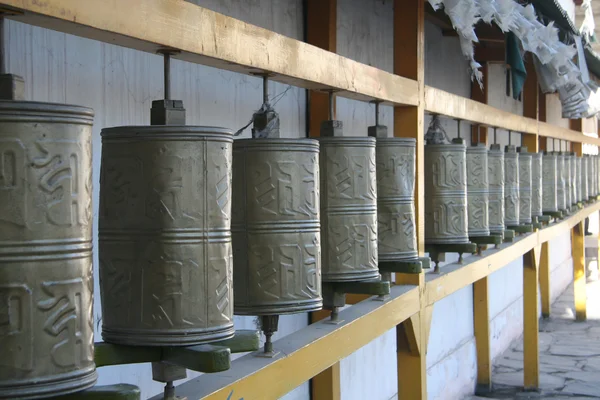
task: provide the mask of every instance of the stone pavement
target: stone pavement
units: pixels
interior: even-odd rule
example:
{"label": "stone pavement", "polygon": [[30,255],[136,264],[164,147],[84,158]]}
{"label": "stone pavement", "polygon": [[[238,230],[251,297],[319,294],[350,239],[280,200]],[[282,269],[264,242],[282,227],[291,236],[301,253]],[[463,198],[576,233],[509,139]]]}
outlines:
{"label": "stone pavement", "polygon": [[[572,285],[563,293],[552,306],[551,318],[547,320],[540,320],[540,393],[522,392],[523,380],[523,347],[522,338],[512,344],[502,356],[494,360],[492,373],[493,393],[485,397],[487,399],[600,399],[600,281],[594,274],[588,279],[587,290],[587,322],[574,322],[574,301]],[[475,396],[471,400],[484,398]]]}

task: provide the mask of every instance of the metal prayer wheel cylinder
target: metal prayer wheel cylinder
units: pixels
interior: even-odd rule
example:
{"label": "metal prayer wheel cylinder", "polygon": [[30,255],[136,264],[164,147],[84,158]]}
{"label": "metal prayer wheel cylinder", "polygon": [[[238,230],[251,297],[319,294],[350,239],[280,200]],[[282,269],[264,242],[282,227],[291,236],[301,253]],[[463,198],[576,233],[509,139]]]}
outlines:
{"label": "metal prayer wheel cylinder", "polygon": [[87,389],[95,384],[94,343],[92,248],[92,133],[93,113],[92,109],[76,106],[34,102],[0,101],[0,355],[0,398],[8,399],[52,397]]}
{"label": "metal prayer wheel cylinder", "polygon": [[586,174],[588,190],[588,195],[587,199],[592,199],[594,196],[594,170],[593,165],[592,158],[589,154],[584,157],[587,167],[587,176]]}
{"label": "metal prayer wheel cylinder", "polygon": [[491,234],[501,234],[505,231],[504,210],[504,155],[499,144],[492,144],[488,153],[489,206],[489,226]]}
{"label": "metal prayer wheel cylinder", "polygon": [[589,174],[590,178],[591,186],[592,189],[590,195],[591,198],[594,199],[596,198],[598,192],[597,189],[597,175],[595,158],[594,154],[589,156],[589,161],[591,169],[591,174]]}
{"label": "metal prayer wheel cylinder", "polygon": [[527,147],[518,147],[519,158],[518,162],[519,168],[519,223],[531,224],[532,220],[532,207],[531,203],[532,191],[532,154],[527,152]]}
{"label": "metal prayer wheel cylinder", "polygon": [[532,171],[531,178],[532,176],[531,197],[531,215],[535,217],[543,216],[543,206],[542,208],[543,198],[542,190],[543,182],[542,173],[543,169],[542,164],[542,158],[543,154],[540,152],[536,153],[532,153]]}
{"label": "metal prayer wheel cylinder", "polygon": [[588,175],[588,168],[587,155],[582,155],[584,156],[580,157],[582,165],[581,176],[582,199],[582,201],[587,201],[589,196]]}
{"label": "metal prayer wheel cylinder", "polygon": [[573,191],[571,183],[571,173],[572,175],[571,168],[570,153],[564,153],[564,171],[566,175],[565,180],[566,209],[571,207],[573,195]]}
{"label": "metal prayer wheel cylinder", "polygon": [[395,261],[414,260],[418,258],[416,234],[414,197],[415,175],[415,158],[416,140],[407,138],[376,138],[377,209],[378,241],[378,261]]}
{"label": "metal prayer wheel cylinder", "polygon": [[355,281],[373,279],[379,277],[378,262],[378,247],[376,161],[376,139],[372,137],[321,136],[319,140],[321,150],[319,158],[321,197],[320,205],[321,213],[321,235],[323,243],[323,282]]}
{"label": "metal prayer wheel cylinder", "polygon": [[578,201],[578,197],[577,176],[577,166],[575,153],[569,153],[570,171],[570,182],[572,195],[571,200],[571,205],[576,205]]}
{"label": "metal prayer wheel cylinder", "polygon": [[232,132],[223,128],[192,126],[115,126],[102,130],[102,146],[99,231],[100,284],[103,315],[102,337],[105,341],[123,345],[168,346],[192,345],[228,338],[234,334],[232,315],[233,311],[231,224],[231,162]]}
{"label": "metal prayer wheel cylinder", "polygon": [[482,143],[476,146],[467,147],[466,152],[467,188],[467,207],[468,235],[473,237],[490,235],[489,220],[489,189],[487,148]]}
{"label": "metal prayer wheel cylinder", "polygon": [[467,202],[466,173],[466,147],[463,139],[453,139],[452,144],[426,144],[425,149],[425,243],[430,244],[468,243]]}
{"label": "metal prayer wheel cylinder", "polygon": [[557,185],[558,187],[557,155],[552,152],[544,152],[542,159],[542,170],[543,174],[542,185],[542,208],[543,212],[557,212],[558,210]]}
{"label": "metal prayer wheel cylinder", "polygon": [[233,152],[233,218],[232,223],[235,315],[276,315],[318,310],[322,308],[321,273],[321,239],[319,217],[319,144],[315,139],[239,139],[234,141]]}
{"label": "metal prayer wheel cylinder", "polygon": [[577,201],[580,202],[582,201],[584,196],[583,175],[583,168],[582,157],[578,156],[575,157],[576,161],[576,162],[577,177],[576,175],[578,191],[577,189]]}
{"label": "metal prayer wheel cylinder", "polygon": [[516,146],[509,145],[505,147],[504,163],[505,161],[504,177],[505,181],[504,196],[505,218],[505,225],[510,226],[519,225],[520,209],[519,176],[519,155],[516,150]]}
{"label": "metal prayer wheel cylinder", "polygon": [[567,173],[565,165],[565,155],[561,152],[554,152],[557,156],[557,205],[559,210],[566,210],[567,206]]}

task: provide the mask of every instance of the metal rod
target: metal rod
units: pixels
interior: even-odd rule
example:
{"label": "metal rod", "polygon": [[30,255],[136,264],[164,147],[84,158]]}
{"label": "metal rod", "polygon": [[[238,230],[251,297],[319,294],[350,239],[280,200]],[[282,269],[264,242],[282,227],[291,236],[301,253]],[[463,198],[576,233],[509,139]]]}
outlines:
{"label": "metal rod", "polygon": [[167,382],[164,389],[164,400],[175,400],[175,388],[172,381],[168,382]]}
{"label": "metal rod", "polygon": [[508,144],[511,145],[512,143],[512,132],[510,129],[508,132]]}
{"label": "metal rod", "polygon": [[165,52],[163,53],[164,63],[164,96],[165,100],[170,100],[171,96],[170,77],[170,54],[169,52]]}
{"label": "metal rod", "polygon": [[264,75],[263,76],[263,102],[264,104],[268,103],[268,75],[266,74]]}
{"label": "metal rod", "polygon": [[457,119],[457,131],[458,137],[460,140],[461,136],[460,128],[461,126],[461,120],[459,119]]}
{"label": "metal rod", "polygon": [[375,125],[378,126],[379,126],[379,103],[377,100],[375,103]]}
{"label": "metal rod", "polygon": [[497,144],[497,129],[498,128],[494,127],[494,144]]}

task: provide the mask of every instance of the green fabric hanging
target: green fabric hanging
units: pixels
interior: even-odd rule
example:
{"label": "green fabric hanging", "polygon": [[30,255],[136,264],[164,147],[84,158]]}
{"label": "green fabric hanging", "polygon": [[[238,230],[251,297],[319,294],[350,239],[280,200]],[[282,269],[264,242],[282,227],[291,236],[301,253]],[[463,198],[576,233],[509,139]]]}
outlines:
{"label": "green fabric hanging", "polygon": [[508,32],[506,36],[506,52],[507,62],[511,69],[512,93],[514,99],[518,99],[522,91],[527,75],[522,55],[521,53],[519,40],[513,32]]}

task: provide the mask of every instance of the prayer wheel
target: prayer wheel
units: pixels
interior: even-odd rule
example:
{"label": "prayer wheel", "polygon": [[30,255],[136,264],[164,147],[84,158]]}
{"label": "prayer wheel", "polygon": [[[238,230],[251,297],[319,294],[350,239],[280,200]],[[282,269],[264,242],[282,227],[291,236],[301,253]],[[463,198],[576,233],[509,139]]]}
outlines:
{"label": "prayer wheel", "polygon": [[93,110],[83,107],[48,103],[2,100],[0,104],[0,360],[0,399],[12,399],[54,397],[86,389],[95,384],[94,343],[92,248],[92,134]]}
{"label": "prayer wheel", "polygon": [[595,158],[596,164],[595,162],[596,170],[596,176],[595,174],[596,180],[596,194],[599,195],[600,195],[600,155],[596,155]]}
{"label": "prayer wheel", "polygon": [[566,181],[567,173],[565,165],[565,155],[561,152],[555,152],[557,159],[557,203],[558,209],[562,211],[567,209],[567,198]]}
{"label": "prayer wheel", "polygon": [[322,308],[321,286],[321,241],[319,217],[319,143],[310,139],[238,139],[233,144],[233,218],[232,223],[235,315],[258,315],[262,316],[287,314],[318,310]]}
{"label": "prayer wheel", "polygon": [[463,139],[453,139],[451,144],[426,144],[425,149],[425,243],[430,244],[469,243],[467,217],[466,159],[466,147]]}
{"label": "prayer wheel", "polygon": [[544,152],[542,159],[542,169],[543,173],[542,186],[542,206],[543,212],[557,212],[558,208],[557,185],[558,187],[557,155],[552,152]]}
{"label": "prayer wheel", "polygon": [[591,174],[588,175],[590,179],[591,188],[590,199],[595,200],[597,196],[598,193],[597,188],[597,176],[595,156],[590,154],[589,159],[589,168],[591,168]]}
{"label": "prayer wheel", "polygon": [[578,158],[581,160],[581,201],[587,201],[587,200],[589,196],[589,191],[587,175],[588,175],[588,164],[586,158],[587,158],[584,154],[583,156]]}
{"label": "prayer wheel", "polygon": [[542,208],[543,198],[542,189],[543,185],[542,170],[543,170],[542,163],[542,152],[532,153],[532,165],[531,208],[531,213],[532,217],[539,217],[543,215],[543,206]]}
{"label": "prayer wheel", "polygon": [[415,175],[415,158],[416,140],[407,138],[381,138],[377,137],[376,142],[377,209],[378,241],[378,255],[379,261],[397,261],[414,260],[418,258],[416,234],[414,197]]}
{"label": "prayer wheel", "polygon": [[323,282],[357,281],[379,278],[378,264],[376,156],[375,155],[376,139],[372,137],[323,136],[318,139],[321,147],[319,159],[321,196],[321,235],[323,243]]}
{"label": "prayer wheel", "polygon": [[571,182],[571,168],[570,153],[563,153],[564,159],[564,171],[566,175],[565,178],[565,187],[566,209],[570,208],[572,204],[573,192]]}
{"label": "prayer wheel", "polygon": [[504,155],[499,144],[492,144],[488,153],[488,169],[489,191],[489,217],[490,233],[496,235],[501,234],[505,231],[504,210]]}
{"label": "prayer wheel", "polygon": [[516,147],[512,145],[505,146],[504,164],[505,162],[504,177],[505,182],[504,195],[505,219],[506,226],[512,226],[519,225],[520,209],[519,180],[519,156],[516,150]]}
{"label": "prayer wheel", "polygon": [[585,172],[584,169],[585,169],[582,157],[580,156],[576,156],[577,173],[577,180],[578,192],[577,190],[578,198],[578,202],[582,202],[587,195],[585,191],[585,182],[584,176]]}
{"label": "prayer wheel", "polygon": [[228,129],[202,126],[155,125],[114,127],[102,130],[102,151],[100,189],[99,243],[100,251],[100,282],[103,316],[102,336],[105,341],[118,344],[152,346],[184,346],[204,343],[231,337],[234,332],[232,316],[233,310],[231,224],[231,192],[232,134]]}
{"label": "prayer wheel", "polygon": [[519,159],[518,158],[519,173],[519,223],[524,224],[530,224],[532,221],[532,206],[531,202],[532,192],[532,154],[527,152],[527,147],[518,147]]}
{"label": "prayer wheel", "polygon": [[570,169],[570,182],[572,195],[571,200],[571,205],[576,205],[578,201],[578,196],[577,173],[577,166],[575,153],[569,153]]}
{"label": "prayer wheel", "polygon": [[594,173],[594,166],[592,160],[592,156],[588,155],[587,154],[584,158],[586,162],[587,166],[587,173],[586,178],[587,176],[588,195],[587,199],[589,200],[593,199],[595,195],[594,192],[594,180],[595,182]]}
{"label": "prayer wheel", "polygon": [[467,187],[468,235],[471,237],[484,236],[490,236],[489,217],[489,190],[487,149],[483,143],[476,146],[468,147],[466,151]]}

